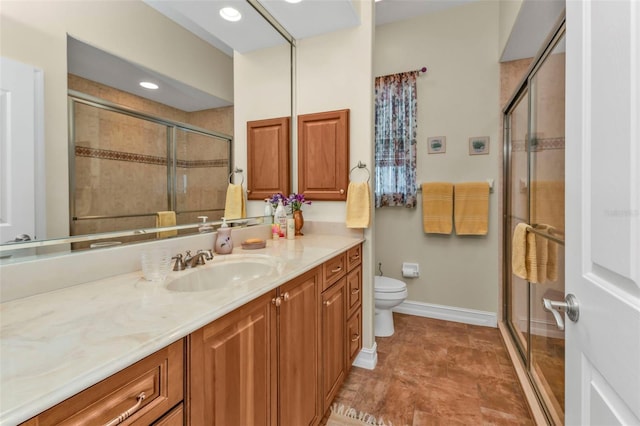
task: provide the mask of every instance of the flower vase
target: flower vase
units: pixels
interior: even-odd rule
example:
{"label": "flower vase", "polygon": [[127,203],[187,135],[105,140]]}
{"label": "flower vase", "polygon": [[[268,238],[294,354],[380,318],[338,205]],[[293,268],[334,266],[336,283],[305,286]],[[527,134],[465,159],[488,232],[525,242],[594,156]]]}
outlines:
{"label": "flower vase", "polygon": [[300,236],[304,235],[301,231],[302,228],[304,224],[304,220],[303,215],[301,210],[295,210],[297,211],[293,211],[293,215],[295,226],[295,234],[296,236]]}

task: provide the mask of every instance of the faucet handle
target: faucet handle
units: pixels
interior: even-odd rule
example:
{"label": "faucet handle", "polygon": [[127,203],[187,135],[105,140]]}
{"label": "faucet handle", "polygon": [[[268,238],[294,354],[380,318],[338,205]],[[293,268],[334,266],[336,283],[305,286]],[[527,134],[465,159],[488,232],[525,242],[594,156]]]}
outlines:
{"label": "faucet handle", "polygon": [[183,257],[180,253],[175,256],[171,259],[176,261],[173,268],[173,271],[180,271],[186,269],[186,263]]}
{"label": "faucet handle", "polygon": [[197,254],[204,253],[204,258],[207,260],[212,260],[214,256],[213,253],[214,252],[210,249],[200,249],[196,252],[199,253]]}

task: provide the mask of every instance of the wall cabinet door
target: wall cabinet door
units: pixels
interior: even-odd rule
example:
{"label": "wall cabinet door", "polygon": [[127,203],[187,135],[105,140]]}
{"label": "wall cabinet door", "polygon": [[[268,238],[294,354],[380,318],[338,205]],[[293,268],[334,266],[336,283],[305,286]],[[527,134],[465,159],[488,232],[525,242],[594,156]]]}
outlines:
{"label": "wall cabinet door", "polygon": [[239,425],[277,425],[277,356],[275,310],[272,303],[275,298],[275,290],[259,298],[196,331],[190,335],[189,371],[190,418],[186,424],[216,426]]}
{"label": "wall cabinet door", "polygon": [[277,118],[247,122],[247,162],[248,166],[247,175],[248,179],[247,186],[247,199],[252,200],[259,200],[267,198],[276,193],[282,193],[287,197],[290,193],[290,121],[289,117]]}
{"label": "wall cabinet door", "polygon": [[345,201],[347,196],[349,155],[349,109],[335,111],[298,115],[298,191],[305,194],[306,199],[317,200],[324,200]]}
{"label": "wall cabinet door", "polygon": [[280,290],[281,303],[279,309],[279,401],[281,426],[297,426],[318,424],[322,416],[319,380],[319,350],[320,320],[319,305],[320,269],[317,268],[282,286]]}
{"label": "wall cabinet door", "polygon": [[323,406],[325,411],[327,410],[344,380],[346,370],[345,366],[346,360],[346,278],[344,277],[322,294],[322,378]]}

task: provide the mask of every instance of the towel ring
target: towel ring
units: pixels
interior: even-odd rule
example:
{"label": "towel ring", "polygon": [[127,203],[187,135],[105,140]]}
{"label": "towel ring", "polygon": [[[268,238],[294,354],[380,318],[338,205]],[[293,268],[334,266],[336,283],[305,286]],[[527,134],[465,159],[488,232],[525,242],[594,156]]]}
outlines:
{"label": "towel ring", "polygon": [[349,174],[349,180],[351,180],[351,174],[356,168],[359,169],[364,169],[367,173],[368,177],[367,178],[367,183],[369,183],[370,179],[370,173],[366,165],[360,161],[359,161],[357,165],[350,169]]}
{"label": "towel ring", "polygon": [[233,172],[229,174],[228,181],[229,179],[229,184],[233,184],[232,179],[233,175],[238,173],[241,174],[242,179],[240,185],[243,185],[244,183],[244,177],[243,170],[236,167],[234,171]]}

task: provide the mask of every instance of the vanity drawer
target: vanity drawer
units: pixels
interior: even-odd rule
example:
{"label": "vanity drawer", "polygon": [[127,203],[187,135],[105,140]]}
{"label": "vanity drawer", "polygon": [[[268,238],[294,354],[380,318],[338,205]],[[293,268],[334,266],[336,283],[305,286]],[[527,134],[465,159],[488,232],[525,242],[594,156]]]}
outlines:
{"label": "vanity drawer", "polygon": [[362,268],[356,268],[348,273],[347,278],[347,303],[348,315],[350,316],[360,307],[362,299]]}
{"label": "vanity drawer", "polygon": [[346,263],[347,261],[346,252],[335,257],[328,261],[323,264],[323,270],[324,276],[322,292],[327,289],[333,284],[341,278],[345,276],[346,272]]}
{"label": "vanity drawer", "polygon": [[361,309],[358,309],[349,319],[347,325],[347,350],[348,348],[347,357],[347,369],[348,371],[351,367],[362,347],[362,330]]}
{"label": "vanity drawer", "polygon": [[[184,386],[184,346],[182,339],[140,361],[53,407],[23,424],[40,426],[51,425],[77,425],[98,424],[149,425],[183,400]],[[129,410],[130,414],[125,421],[118,423],[117,418]]]}
{"label": "vanity drawer", "polygon": [[362,258],[362,244],[352,248],[347,251],[347,269],[350,271],[356,266],[361,264]]}

